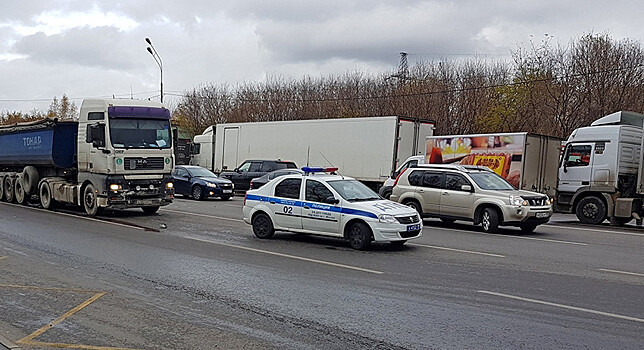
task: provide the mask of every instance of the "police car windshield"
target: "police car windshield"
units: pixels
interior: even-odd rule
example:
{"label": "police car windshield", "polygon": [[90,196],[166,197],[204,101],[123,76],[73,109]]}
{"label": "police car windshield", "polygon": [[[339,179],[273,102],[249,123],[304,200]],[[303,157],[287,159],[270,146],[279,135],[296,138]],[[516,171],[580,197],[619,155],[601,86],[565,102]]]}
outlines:
{"label": "police car windshield", "polygon": [[469,173],[470,176],[479,187],[485,190],[515,190],[515,188],[503,178],[495,173],[487,171],[483,172],[473,172]]}
{"label": "police car windshield", "polygon": [[350,202],[380,200],[381,198],[379,195],[366,186],[360,182],[356,180],[332,180],[327,183],[336,191],[346,200]]}

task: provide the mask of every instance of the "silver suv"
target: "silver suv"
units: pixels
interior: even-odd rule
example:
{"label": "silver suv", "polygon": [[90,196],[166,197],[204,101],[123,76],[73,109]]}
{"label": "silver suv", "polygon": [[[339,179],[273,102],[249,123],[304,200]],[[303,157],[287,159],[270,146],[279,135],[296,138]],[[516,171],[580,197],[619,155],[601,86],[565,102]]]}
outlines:
{"label": "silver suv", "polygon": [[496,232],[499,226],[519,226],[523,232],[533,232],[538,225],[548,222],[553,213],[551,199],[544,194],[516,189],[505,180],[487,167],[456,165],[431,165],[427,164],[409,168],[399,175],[393,188],[390,199],[414,208],[424,217],[436,217],[447,223],[452,223],[457,220],[466,220],[481,224],[484,232]]}

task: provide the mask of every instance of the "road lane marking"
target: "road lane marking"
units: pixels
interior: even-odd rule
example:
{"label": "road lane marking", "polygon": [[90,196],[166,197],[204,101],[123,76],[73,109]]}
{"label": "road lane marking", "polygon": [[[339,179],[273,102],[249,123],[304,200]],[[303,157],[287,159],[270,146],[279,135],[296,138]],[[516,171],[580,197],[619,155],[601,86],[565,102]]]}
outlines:
{"label": "road lane marking", "polygon": [[69,288],[47,287],[31,286],[20,285],[4,284],[0,284],[0,288],[28,289],[40,290],[51,291],[69,292],[90,293],[101,293],[95,290],[75,289]]}
{"label": "road lane marking", "polygon": [[146,230],[146,228],[116,222],[112,222],[105,220],[98,219],[84,216],[77,215],[61,212],[44,209],[40,208],[36,208],[23,205],[16,204],[10,203],[0,203],[1,204],[9,205],[21,208],[24,208],[54,214],[72,217],[76,218],[108,224],[131,228],[141,230]]}
{"label": "road lane marking", "polygon": [[179,211],[166,209],[160,209],[160,211],[175,213],[179,214],[190,215],[194,216],[211,218],[227,220],[239,222],[243,222],[243,220],[242,219],[238,219],[223,217],[204,214],[195,213]]}
{"label": "road lane marking", "polygon": [[18,344],[28,344],[35,338],[41,335],[50,329],[76,313],[92,303],[107,293],[101,292],[97,293],[85,301],[56,319],[37,330],[25,337],[17,341]]}
{"label": "road lane marking", "polygon": [[50,347],[70,349],[74,349],[97,350],[135,350],[135,349],[116,347],[97,346],[87,345],[74,344],[58,343],[51,343],[35,341],[28,342],[29,345]]}
{"label": "road lane marking", "polygon": [[7,256],[0,256],[0,260],[3,260],[7,258]]}
{"label": "road lane marking", "polygon": [[545,224],[549,227],[565,229],[569,229],[587,231],[595,232],[608,233],[637,236],[643,236],[644,238],[644,233],[625,232],[614,230],[597,229],[587,228],[577,227],[559,226],[557,225]]}
{"label": "road lane marking", "polygon": [[630,275],[635,276],[644,277],[644,274],[640,273],[631,272],[625,271],[616,270],[606,269],[597,269],[600,271],[615,273],[622,274]]}
{"label": "road lane marking", "polygon": [[[564,244],[579,245],[586,246],[589,244],[580,242],[568,241],[550,239],[533,237],[528,237],[512,235],[498,234],[480,232],[476,234],[512,238],[531,240],[542,241],[554,243],[560,243]],[[424,226],[424,229],[427,228],[439,229],[458,232],[471,232],[467,231],[450,228],[429,226]]]}
{"label": "road lane marking", "polygon": [[571,310],[589,313],[604,316],[626,320],[637,322],[644,323],[644,319],[600,311],[567,305],[555,303],[534,299],[527,298],[511,295],[482,290],[479,290],[478,293],[496,296],[511,299],[538,304],[556,307]]}
{"label": "road lane marking", "polygon": [[434,249],[444,250],[458,252],[472,254],[487,256],[502,258],[506,257],[503,255],[489,253],[473,251],[458,249],[445,247],[414,243],[410,243],[407,245],[424,247]]}
{"label": "road lane marking", "polygon": [[188,239],[220,245],[238,249],[246,250],[256,252],[288,258],[310,262],[353,270],[370,273],[377,274],[382,274],[385,272],[373,270],[347,265],[320,260],[302,257],[298,256],[275,252],[253,248],[223,243],[213,241],[204,239],[196,238],[188,238]]}

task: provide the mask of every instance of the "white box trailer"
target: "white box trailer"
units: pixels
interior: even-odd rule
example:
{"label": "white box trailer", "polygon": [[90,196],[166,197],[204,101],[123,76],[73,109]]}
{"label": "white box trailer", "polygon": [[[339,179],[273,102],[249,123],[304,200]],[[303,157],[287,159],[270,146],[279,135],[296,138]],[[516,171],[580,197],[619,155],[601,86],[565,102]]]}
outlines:
{"label": "white box trailer", "polygon": [[235,168],[246,159],[277,159],[294,161],[298,166],[339,166],[339,173],[377,186],[386,180],[399,163],[412,155],[422,154],[424,150],[425,137],[433,135],[435,122],[396,116],[383,117],[369,117],[240,123],[220,124],[209,128],[201,135],[195,137],[194,142],[196,146],[193,164],[208,168],[217,173]]}
{"label": "white box trailer", "polygon": [[545,193],[552,197],[556,195],[558,167],[563,139],[554,137],[521,132],[519,133],[508,133],[432,136],[426,138],[425,163],[452,163],[487,166],[510,182],[515,188]]}

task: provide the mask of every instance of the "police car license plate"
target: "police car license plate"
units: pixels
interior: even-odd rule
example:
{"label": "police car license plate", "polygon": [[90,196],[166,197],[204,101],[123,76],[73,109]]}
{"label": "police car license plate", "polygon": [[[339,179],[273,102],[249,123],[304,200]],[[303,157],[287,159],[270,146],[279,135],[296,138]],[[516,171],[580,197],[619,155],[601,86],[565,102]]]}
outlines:
{"label": "police car license plate", "polygon": [[232,193],[232,190],[223,190],[223,193],[226,193],[224,194],[228,193]]}
{"label": "police car license plate", "polygon": [[549,213],[545,212],[538,212],[540,213],[536,213],[536,218],[545,218],[549,217]]}
{"label": "police car license plate", "polygon": [[410,232],[408,231],[413,231],[420,230],[420,224],[414,224],[416,225],[411,225],[407,226],[407,231]]}

